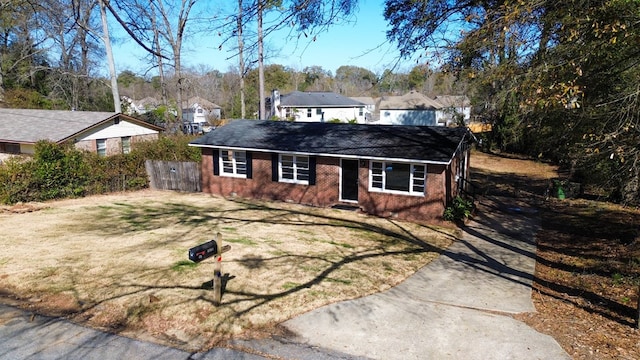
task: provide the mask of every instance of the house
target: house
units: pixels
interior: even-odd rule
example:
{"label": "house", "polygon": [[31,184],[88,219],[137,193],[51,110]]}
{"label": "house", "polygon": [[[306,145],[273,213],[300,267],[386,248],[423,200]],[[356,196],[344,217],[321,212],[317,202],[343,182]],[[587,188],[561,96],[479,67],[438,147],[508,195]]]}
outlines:
{"label": "house", "polygon": [[467,96],[443,95],[439,95],[434,98],[434,100],[442,105],[442,108],[436,114],[438,124],[447,125],[458,124],[459,120],[463,120],[465,124],[469,125],[471,117],[471,103]]}
{"label": "house", "polygon": [[465,128],[402,126],[259,120],[237,120],[229,123],[193,141],[189,144],[202,149],[202,192],[220,195],[283,201],[323,207],[346,205],[360,208],[363,212],[379,216],[426,222],[441,219],[445,209],[466,186],[469,173],[470,143],[473,135]]}
{"label": "house", "polygon": [[378,105],[379,113],[379,119],[375,124],[390,125],[402,125],[433,126],[440,125],[437,120],[437,112],[442,109],[442,105],[434,100],[416,91],[412,91],[402,96],[386,96],[381,98]]}
{"label": "house", "polygon": [[365,123],[365,104],[347,97],[331,92],[307,92],[295,91],[291,93],[282,95],[275,89],[267,102],[267,119],[275,118],[283,120],[291,120],[303,122],[348,122]]}
{"label": "house", "polygon": [[157,138],[161,128],[126,115],[108,112],[63,111],[49,110],[16,109],[0,109],[0,153],[17,154],[33,154],[35,150],[35,144],[41,140],[47,140],[57,143],[73,143],[76,148],[98,153],[102,155],[109,155],[129,152],[138,142]]}
{"label": "house", "polygon": [[198,97],[193,97],[188,99],[187,104],[183,109],[183,122],[204,124],[209,123],[209,120],[217,120],[221,118],[221,107],[205,99]]}
{"label": "house", "polygon": [[127,110],[124,112],[128,115],[141,115],[146,113],[157,109],[160,103],[158,100],[152,97],[146,97],[139,100],[135,100],[125,96],[121,96],[121,101],[125,106],[123,107]]}
{"label": "house", "polygon": [[352,100],[358,101],[364,104],[365,106],[364,110],[366,111],[364,113],[365,117],[365,123],[368,123],[374,121],[373,115],[375,111],[376,106],[376,100],[371,97],[351,97]]}

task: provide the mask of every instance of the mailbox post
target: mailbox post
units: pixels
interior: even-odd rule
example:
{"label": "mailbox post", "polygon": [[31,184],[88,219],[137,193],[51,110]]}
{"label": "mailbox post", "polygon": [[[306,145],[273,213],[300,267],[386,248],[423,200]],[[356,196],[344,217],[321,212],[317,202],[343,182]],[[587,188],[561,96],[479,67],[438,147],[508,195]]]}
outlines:
{"label": "mailbox post", "polygon": [[215,257],[214,270],[213,286],[214,294],[214,304],[217,306],[221,304],[222,284],[222,253],[226,252],[230,250],[230,245],[222,246],[222,235],[218,232],[214,239],[192,248],[188,252],[189,259],[194,262],[199,262],[207,259],[211,257]]}
{"label": "mailbox post", "polygon": [[213,281],[214,293],[214,305],[219,306],[221,302],[222,280],[222,236],[219,232],[216,234],[217,244],[217,249],[215,262],[214,267],[214,277]]}

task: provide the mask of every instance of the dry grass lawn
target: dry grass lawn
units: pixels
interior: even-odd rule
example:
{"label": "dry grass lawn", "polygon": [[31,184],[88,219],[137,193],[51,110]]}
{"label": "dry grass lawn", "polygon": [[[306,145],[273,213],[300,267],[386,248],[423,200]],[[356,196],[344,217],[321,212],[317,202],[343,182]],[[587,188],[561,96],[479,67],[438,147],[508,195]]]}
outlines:
{"label": "dry grass lawn", "polygon": [[[387,289],[399,283],[433,259],[455,239],[455,230],[371,217],[345,210],[313,208],[283,203],[268,203],[171,192],[143,191],[38,204],[27,204],[0,208],[0,219],[2,251],[0,255],[0,294],[7,300],[13,299],[36,312],[67,317],[74,321],[125,335],[163,343],[193,351],[206,349],[231,337],[258,336],[276,331],[278,323],[328,303],[355,298]],[[231,244],[231,250],[223,255],[223,272],[226,282],[221,307],[213,305],[213,258],[197,264],[188,261],[187,250],[214,237],[217,232],[221,232],[224,244]]]}

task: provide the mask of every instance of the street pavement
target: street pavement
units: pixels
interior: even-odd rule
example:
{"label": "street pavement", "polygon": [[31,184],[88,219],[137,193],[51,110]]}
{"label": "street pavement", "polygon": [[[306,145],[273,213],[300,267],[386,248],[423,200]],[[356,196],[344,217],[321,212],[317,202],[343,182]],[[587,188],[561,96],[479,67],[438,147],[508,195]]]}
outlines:
{"label": "street pavement", "polygon": [[292,319],[282,325],[294,335],[286,338],[277,337],[261,340],[237,340],[230,342],[233,349],[217,348],[201,353],[191,353],[160,345],[106,333],[70,323],[66,320],[36,316],[10,306],[0,305],[0,359],[20,360],[25,359],[268,359],[332,360],[377,359],[571,359],[554,339],[538,332],[513,318],[512,314],[535,311],[531,298],[531,286],[535,265],[535,236],[538,226],[535,210],[510,199],[484,198],[477,217],[464,226],[462,236],[437,259],[394,288],[374,295],[322,307]]}

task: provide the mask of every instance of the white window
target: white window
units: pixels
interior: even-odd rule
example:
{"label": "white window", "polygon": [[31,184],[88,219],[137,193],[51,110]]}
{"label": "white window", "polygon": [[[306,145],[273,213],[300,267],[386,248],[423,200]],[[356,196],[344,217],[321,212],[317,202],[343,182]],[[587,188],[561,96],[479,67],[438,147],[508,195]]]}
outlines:
{"label": "white window", "polygon": [[307,118],[311,118],[312,116],[312,110],[313,109],[309,108],[307,110]]}
{"label": "white window", "polygon": [[418,195],[424,195],[426,180],[426,165],[422,164],[416,164],[397,162],[386,162],[372,161],[370,167],[369,191],[371,191]]}
{"label": "white window", "polygon": [[106,139],[97,139],[96,142],[97,154],[100,156],[106,156]]}
{"label": "white window", "polygon": [[285,155],[281,154],[279,157],[279,181],[284,182],[288,182],[302,184],[309,184],[309,156]]}
{"label": "white window", "polygon": [[122,137],[121,140],[122,153],[125,154],[126,154],[130,153],[131,149],[131,137]]}
{"label": "white window", "polygon": [[238,177],[246,178],[247,174],[247,160],[245,151],[237,151],[222,149],[220,152],[220,174],[225,176]]}

